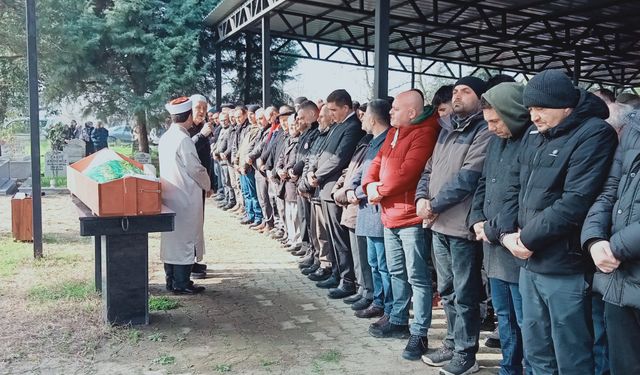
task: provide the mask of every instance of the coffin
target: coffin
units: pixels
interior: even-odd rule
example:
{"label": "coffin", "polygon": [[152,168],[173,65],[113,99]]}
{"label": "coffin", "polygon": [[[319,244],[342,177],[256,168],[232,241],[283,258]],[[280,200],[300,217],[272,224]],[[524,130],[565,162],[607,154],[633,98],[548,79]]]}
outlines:
{"label": "coffin", "polygon": [[[72,164],[67,167],[67,185],[70,192],[78,198],[98,216],[122,216],[155,215],[161,213],[161,189],[160,182],[132,176],[128,176],[108,182],[100,183],[82,173],[87,169],[97,154],[97,152]],[[121,158],[143,170],[143,165],[123,155],[118,153]]]}

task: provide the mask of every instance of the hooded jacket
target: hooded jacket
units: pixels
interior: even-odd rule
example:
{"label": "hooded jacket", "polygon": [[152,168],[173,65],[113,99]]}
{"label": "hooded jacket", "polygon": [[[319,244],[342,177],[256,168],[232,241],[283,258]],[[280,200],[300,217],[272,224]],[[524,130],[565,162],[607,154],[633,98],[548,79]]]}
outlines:
{"label": "hooded jacket", "polygon": [[435,146],[440,130],[437,113],[432,106],[427,106],[419,117],[414,120],[414,124],[390,129],[382,146],[363,178],[362,189],[366,194],[368,185],[373,182],[381,182],[377,192],[383,197],[380,203],[382,209],[381,219],[385,228],[401,228],[420,224],[423,220],[417,216],[415,202],[416,186],[426,162],[430,158]]}
{"label": "hooded jacket", "polygon": [[609,114],[606,104],[596,96],[581,89],[578,103],[569,116],[545,133],[539,133],[535,126],[531,126],[524,135],[518,160],[518,179],[509,187],[505,196],[506,205],[503,209],[505,216],[517,214],[517,225],[521,229],[520,240],[534,254],[521,265],[530,271],[542,274],[578,274],[590,271],[593,266],[589,256],[581,250],[580,235],[586,215],[599,193],[608,174],[617,144],[617,133],[604,120]]}
{"label": "hooded jacket", "polygon": [[499,242],[501,228],[514,233],[517,229],[517,224],[515,220],[508,224],[500,223],[500,212],[504,204],[504,197],[507,189],[511,183],[508,178],[514,178],[510,171],[517,166],[517,158],[523,134],[531,124],[529,112],[522,104],[522,96],[524,85],[515,83],[502,83],[484,93],[483,97],[493,108],[511,132],[512,136],[507,139],[492,135],[487,149],[482,176],[479,180],[473,199],[467,223],[470,232],[474,235],[473,225],[479,222],[485,221],[484,230],[491,243],[483,242],[484,257],[483,262],[488,277],[511,283],[518,283],[520,264],[518,260],[506,249]]}
{"label": "hooded jacket", "polygon": [[621,263],[617,270],[608,274],[596,272],[593,282],[593,289],[601,293],[604,301],[619,306],[625,306],[640,309],[640,145],[640,111],[634,111],[630,115],[622,132],[616,155],[603,190],[589,211],[583,227],[581,239],[585,253],[589,250],[590,245],[599,240],[609,240],[612,253]]}
{"label": "hooded jacket", "polygon": [[460,126],[454,127],[450,115],[440,119],[441,130],[433,155],[427,164],[417,187],[416,199],[430,199],[433,212],[439,215],[430,229],[442,234],[471,240],[475,238],[469,231],[466,224],[473,195],[478,185],[478,181],[481,177],[486,150],[490,136],[486,123],[481,112],[460,121]]}

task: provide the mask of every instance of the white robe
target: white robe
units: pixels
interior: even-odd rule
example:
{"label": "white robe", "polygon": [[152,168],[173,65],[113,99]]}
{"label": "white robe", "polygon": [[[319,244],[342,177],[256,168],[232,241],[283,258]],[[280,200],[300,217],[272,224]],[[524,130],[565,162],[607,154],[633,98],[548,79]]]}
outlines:
{"label": "white robe", "polygon": [[177,124],[172,124],[168,131],[163,134],[159,142],[159,156],[160,178],[162,189],[162,201],[164,205],[176,213],[175,220],[175,230],[171,232],[162,232],[161,237],[161,259],[164,263],[180,265],[194,264],[194,256],[199,262],[204,254],[203,216],[203,190],[210,191],[210,179],[206,170],[201,164],[194,144],[186,130]]}

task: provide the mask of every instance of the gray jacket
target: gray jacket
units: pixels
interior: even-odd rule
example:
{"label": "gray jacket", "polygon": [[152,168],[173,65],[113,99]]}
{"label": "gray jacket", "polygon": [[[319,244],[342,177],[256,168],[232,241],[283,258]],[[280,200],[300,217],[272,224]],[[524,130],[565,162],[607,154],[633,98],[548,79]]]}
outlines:
{"label": "gray jacket", "polygon": [[478,185],[478,181],[481,176],[487,146],[491,135],[481,111],[463,121],[459,121],[461,125],[454,127],[451,116],[438,119],[442,128],[440,133],[432,156],[427,163],[416,190],[416,202],[420,199],[431,199],[432,210],[439,215],[431,227],[433,231],[446,235],[473,240],[474,236],[469,231],[466,223],[473,195]]}

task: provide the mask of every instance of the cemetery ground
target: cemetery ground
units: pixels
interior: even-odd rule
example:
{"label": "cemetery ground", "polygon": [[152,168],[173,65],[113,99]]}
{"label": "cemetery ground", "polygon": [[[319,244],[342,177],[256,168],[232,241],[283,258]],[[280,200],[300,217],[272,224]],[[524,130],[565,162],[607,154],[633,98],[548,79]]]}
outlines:
{"label": "cemetery ground", "polygon": [[[341,301],[327,299],[325,290],[320,290],[299,274],[295,258],[283,250],[276,242],[239,225],[236,217],[217,208],[212,200],[207,200],[205,227],[207,250],[205,261],[209,268],[207,279],[196,281],[207,288],[203,294],[196,296],[174,296],[164,290],[164,274],[159,258],[159,234],[151,234],[149,244],[150,322],[148,326],[108,326],[101,321],[101,297],[94,292],[92,239],[80,237],[76,212],[69,195],[43,196],[44,259],[32,260],[32,244],[13,242],[11,238],[10,197],[0,197],[0,374],[365,374],[437,374],[437,370],[418,362],[403,361],[401,353],[406,341],[373,339],[366,332],[371,321],[356,318],[348,306]],[[484,367],[479,374],[495,374],[500,352],[481,345],[480,364]],[[441,310],[435,310],[430,339],[431,347],[438,347],[447,327]]]}

